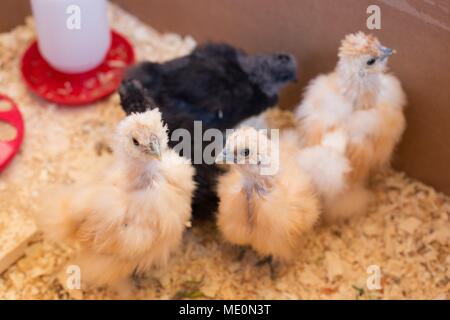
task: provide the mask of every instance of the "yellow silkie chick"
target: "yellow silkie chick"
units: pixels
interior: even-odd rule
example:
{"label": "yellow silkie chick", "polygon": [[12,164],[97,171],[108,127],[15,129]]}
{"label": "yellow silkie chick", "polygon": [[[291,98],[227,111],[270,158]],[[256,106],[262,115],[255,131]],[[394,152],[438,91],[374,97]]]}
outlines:
{"label": "yellow silkie chick", "polygon": [[194,171],[189,162],[167,147],[167,134],[158,109],[139,114],[132,114],[120,122],[117,129],[114,150],[116,161],[114,165],[96,178],[88,182],[57,189],[49,195],[46,208],[37,214],[36,219],[38,224],[48,238],[58,241],[63,240],[80,244],[81,250],[73,263],[80,267],[82,285],[110,285],[114,287],[127,284],[130,275],[143,272],[152,266],[165,264],[170,256],[179,246],[185,229],[191,218],[191,200],[194,189],[193,175]]}
{"label": "yellow silkie chick", "polygon": [[405,120],[403,109],[406,103],[406,98],[398,79],[387,72],[387,63],[394,50],[383,47],[375,36],[359,33],[347,35],[343,41],[339,50],[339,61],[333,73],[319,76],[311,81],[305,93],[303,100],[296,110],[296,115],[300,123],[298,130],[301,136],[300,146],[305,147],[320,145],[327,134],[336,131],[344,132],[347,136],[347,144],[345,154],[350,164],[350,170],[347,176],[347,183],[341,194],[331,206],[325,210],[325,218],[331,220],[349,217],[356,214],[365,212],[370,201],[371,195],[367,185],[369,178],[373,173],[389,164],[395,147],[400,140],[405,127]]}
{"label": "yellow silkie chick", "polygon": [[319,202],[313,190],[313,186],[308,176],[302,172],[295,157],[291,153],[297,151],[297,146],[288,144],[278,144],[268,138],[266,134],[250,127],[242,127],[228,137],[223,153],[215,160],[220,163],[224,162],[230,166],[230,170],[219,179],[218,192],[220,200],[217,220],[218,226],[225,240],[233,244],[243,246],[248,245],[261,255],[273,257],[277,261],[292,261],[299,249],[299,242],[303,234],[310,230],[316,222],[320,213]]}

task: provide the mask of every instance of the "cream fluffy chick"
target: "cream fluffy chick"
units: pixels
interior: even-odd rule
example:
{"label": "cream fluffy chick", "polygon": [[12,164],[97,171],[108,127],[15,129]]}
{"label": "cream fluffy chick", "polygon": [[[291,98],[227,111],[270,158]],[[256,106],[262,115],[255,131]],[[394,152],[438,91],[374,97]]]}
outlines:
{"label": "cream fluffy chick", "polygon": [[251,127],[244,127],[232,133],[227,139],[226,145],[222,153],[216,160],[219,164],[224,162],[231,166],[230,170],[219,179],[218,192],[220,199],[218,213],[218,226],[225,240],[236,245],[248,245],[261,255],[273,257],[279,261],[288,261],[295,257],[301,235],[312,228],[319,216],[319,205],[309,179],[301,170],[295,158],[290,155],[291,149],[287,146],[279,148],[277,144],[269,140],[265,134]]}
{"label": "cream fluffy chick", "polygon": [[160,112],[156,109],[139,114],[132,114],[120,122],[117,129],[115,147],[116,164],[99,177],[89,182],[52,193],[48,208],[36,216],[38,224],[47,236],[54,240],[64,240],[80,243],[81,250],[75,264],[80,266],[82,284],[104,285],[109,284],[114,286],[128,283],[129,276],[134,273],[140,274],[152,266],[166,263],[171,253],[179,246],[184,231],[191,218],[191,200],[194,187],[193,177],[194,171],[189,162],[167,147],[167,137],[166,128],[162,123]]}
{"label": "cream fluffy chick", "polygon": [[375,36],[359,33],[347,35],[343,41],[339,50],[339,60],[335,70],[329,74],[319,76],[311,82],[306,91],[302,102],[296,110],[296,114],[300,122],[300,130],[303,146],[312,146],[320,144],[326,134],[335,130],[343,130],[348,136],[346,155],[350,162],[351,170],[348,176],[348,187],[328,214],[328,218],[348,217],[353,214],[365,211],[370,198],[366,185],[371,173],[389,164],[394,148],[400,139],[405,127],[405,121],[403,109],[407,101],[399,81],[392,75],[387,73],[387,62],[389,57],[394,51],[381,45]]}

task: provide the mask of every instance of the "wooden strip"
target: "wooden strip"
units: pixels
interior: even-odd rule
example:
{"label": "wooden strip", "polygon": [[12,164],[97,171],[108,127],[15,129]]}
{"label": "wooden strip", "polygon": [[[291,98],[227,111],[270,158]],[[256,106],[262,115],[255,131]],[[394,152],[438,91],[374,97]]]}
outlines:
{"label": "wooden strip", "polygon": [[8,246],[2,251],[0,251],[0,274],[2,274],[7,268],[24,255],[25,250],[30,242],[36,241],[41,237],[35,226],[31,226],[22,231],[20,236],[15,239],[15,241]]}

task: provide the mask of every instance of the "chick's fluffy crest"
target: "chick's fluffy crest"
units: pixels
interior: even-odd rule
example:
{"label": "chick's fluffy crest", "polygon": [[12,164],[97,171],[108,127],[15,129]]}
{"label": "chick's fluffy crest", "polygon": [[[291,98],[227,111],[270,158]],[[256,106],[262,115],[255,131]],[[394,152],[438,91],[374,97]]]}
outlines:
{"label": "chick's fluffy crest", "polygon": [[167,133],[168,129],[166,124],[163,124],[161,114],[158,108],[141,113],[133,113],[126,117],[118,124],[116,137],[117,136],[119,143],[124,138],[129,138],[135,135],[140,135],[153,134],[157,136],[162,146],[166,146],[168,143],[168,138]]}
{"label": "chick's fluffy crest", "polygon": [[269,153],[270,142],[266,134],[261,131],[249,126],[243,126],[232,133],[227,139],[226,145],[226,149],[231,151],[238,150],[244,148],[249,148],[265,154]]}
{"label": "chick's fluffy crest", "polygon": [[338,57],[348,57],[364,55],[379,56],[381,53],[380,49],[381,45],[378,39],[374,36],[370,34],[368,35],[360,31],[356,33],[347,35],[342,41],[339,50]]}

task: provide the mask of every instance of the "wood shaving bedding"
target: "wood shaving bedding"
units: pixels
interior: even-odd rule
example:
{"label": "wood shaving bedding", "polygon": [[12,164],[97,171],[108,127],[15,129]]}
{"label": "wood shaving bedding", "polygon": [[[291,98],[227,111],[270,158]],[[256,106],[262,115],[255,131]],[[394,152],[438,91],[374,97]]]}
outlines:
{"label": "wood shaving bedding", "polygon": [[[320,226],[306,236],[295,263],[284,267],[276,280],[272,280],[268,265],[255,266],[261,258],[248,249],[242,257],[239,250],[223,243],[213,222],[195,222],[185,235],[182,247],[166,268],[151,270],[141,279],[134,295],[135,299],[202,299],[206,298],[227,299],[421,299],[448,299],[450,295],[450,199],[428,187],[397,172],[389,171],[376,177],[374,183],[375,201],[367,214],[339,224]],[[48,186],[71,183],[85,178],[111,161],[111,135],[118,120],[124,116],[118,104],[117,94],[91,106],[80,108],[59,108],[32,95],[21,80],[19,70],[20,55],[35,37],[32,19],[27,19],[26,24],[0,36],[0,91],[6,93],[17,102],[24,115],[27,132],[21,152],[6,171],[0,175],[0,260],[8,264],[19,255],[24,256],[0,275],[0,299],[96,299],[113,298],[117,295],[102,288],[84,291],[65,289],[65,267],[76,250],[69,245],[49,243],[36,238],[36,229],[31,218],[32,213],[39,209],[39,198]],[[120,32],[126,34],[134,45],[138,60],[163,61],[189,53],[196,43],[190,36],[183,38],[175,34],[160,34],[112,4],[109,11],[113,27]],[[380,288],[369,291],[367,284],[369,266],[374,266],[381,271]]]}

